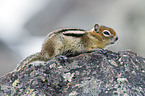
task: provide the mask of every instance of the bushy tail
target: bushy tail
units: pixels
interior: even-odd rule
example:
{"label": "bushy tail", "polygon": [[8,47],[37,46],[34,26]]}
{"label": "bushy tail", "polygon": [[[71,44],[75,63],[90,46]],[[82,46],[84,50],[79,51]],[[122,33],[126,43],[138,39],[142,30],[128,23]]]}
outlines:
{"label": "bushy tail", "polygon": [[38,61],[43,61],[43,58],[45,60],[41,53],[42,52],[38,52],[38,53],[31,55],[26,58],[19,64],[17,66],[15,70],[19,71],[20,70],[26,67],[26,64],[27,66],[30,62],[40,60]]}

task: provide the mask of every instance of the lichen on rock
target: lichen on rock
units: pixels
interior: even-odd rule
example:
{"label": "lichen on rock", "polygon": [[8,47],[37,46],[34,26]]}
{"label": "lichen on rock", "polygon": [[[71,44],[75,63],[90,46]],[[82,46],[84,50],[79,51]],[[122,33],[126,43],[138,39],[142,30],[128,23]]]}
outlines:
{"label": "lichen on rock", "polygon": [[[62,96],[116,96],[128,96],[126,95],[133,96],[144,96],[145,94],[145,58],[142,57],[135,53],[131,51],[124,51],[114,52],[106,50],[97,50],[94,52],[88,53],[84,53],[77,56],[69,57],[65,58],[60,56],[46,62],[32,62],[27,65],[25,69],[18,71],[14,71],[5,75],[0,78],[0,95],[20,95],[47,96],[57,95]],[[40,63],[38,64],[33,64],[35,63]]]}

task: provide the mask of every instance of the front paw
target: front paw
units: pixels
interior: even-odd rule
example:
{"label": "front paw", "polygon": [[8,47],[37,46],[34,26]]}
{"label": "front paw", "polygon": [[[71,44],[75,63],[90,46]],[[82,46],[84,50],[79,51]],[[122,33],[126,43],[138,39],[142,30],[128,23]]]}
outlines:
{"label": "front paw", "polygon": [[60,56],[56,56],[56,58],[57,60],[62,62],[66,62],[68,58],[67,57],[63,55],[58,55]]}

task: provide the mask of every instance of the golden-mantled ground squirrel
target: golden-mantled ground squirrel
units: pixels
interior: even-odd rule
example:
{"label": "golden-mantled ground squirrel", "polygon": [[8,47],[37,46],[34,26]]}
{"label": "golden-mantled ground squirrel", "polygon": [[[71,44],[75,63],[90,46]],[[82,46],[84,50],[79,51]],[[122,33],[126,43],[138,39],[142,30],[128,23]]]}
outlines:
{"label": "golden-mantled ground squirrel", "polygon": [[66,55],[70,53],[82,53],[90,51],[93,51],[99,48],[100,49],[102,49],[108,45],[113,44],[118,40],[118,37],[113,29],[108,27],[97,24],[96,23],[92,29],[88,31],[81,29],[61,29],[54,31],[50,33],[49,33],[44,42],[42,46],[42,51],[28,57],[21,62],[16,69],[17,70],[19,70],[23,68],[28,64],[33,61],[46,61],[55,57],[55,56],[62,55]]}

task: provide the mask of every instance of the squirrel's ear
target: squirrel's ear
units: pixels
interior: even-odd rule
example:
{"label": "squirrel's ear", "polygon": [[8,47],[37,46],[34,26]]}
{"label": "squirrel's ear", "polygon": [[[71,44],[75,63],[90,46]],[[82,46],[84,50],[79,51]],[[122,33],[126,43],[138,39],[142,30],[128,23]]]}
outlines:
{"label": "squirrel's ear", "polygon": [[98,34],[99,30],[99,24],[95,24],[94,27],[95,32],[97,32]]}

